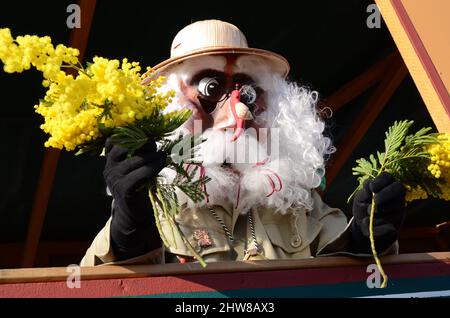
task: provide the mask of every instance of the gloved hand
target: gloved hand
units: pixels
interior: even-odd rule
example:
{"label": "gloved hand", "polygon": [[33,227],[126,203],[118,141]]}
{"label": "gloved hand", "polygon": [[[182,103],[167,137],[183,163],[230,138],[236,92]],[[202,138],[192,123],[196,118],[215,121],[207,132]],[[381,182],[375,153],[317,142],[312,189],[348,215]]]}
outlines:
{"label": "gloved hand", "polygon": [[393,178],[389,173],[384,172],[372,181],[367,180],[364,184],[362,189],[356,194],[353,204],[353,211],[354,221],[352,225],[352,252],[357,253],[371,253],[369,234],[369,224],[371,207],[372,191],[375,195],[375,206],[373,228],[374,233],[375,247],[378,253],[381,253],[393,244],[398,238],[399,230],[404,220],[405,214],[405,195],[406,191],[404,186]]}
{"label": "gloved hand", "polygon": [[127,158],[128,150],[114,145],[107,139],[106,146],[106,163],[103,174],[106,183],[112,194],[114,200],[110,236],[113,251],[117,260],[129,259],[143,254],[161,246],[160,238],[155,223],[153,211],[148,196],[146,184],[158,175],[164,165],[166,158],[166,153],[156,151],[156,142],[150,142],[137,151],[132,157]]}

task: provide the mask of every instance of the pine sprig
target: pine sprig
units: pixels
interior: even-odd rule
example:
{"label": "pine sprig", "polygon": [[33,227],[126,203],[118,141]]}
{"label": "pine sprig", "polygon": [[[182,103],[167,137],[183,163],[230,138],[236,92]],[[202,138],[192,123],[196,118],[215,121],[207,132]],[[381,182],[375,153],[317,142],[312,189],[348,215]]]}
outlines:
{"label": "pine sprig", "polygon": [[356,166],[352,169],[353,173],[357,178],[359,185],[346,201],[350,202],[356,193],[361,189],[366,180],[375,178],[384,171],[391,173],[396,179],[409,185],[422,185],[434,192],[439,191],[439,188],[432,177],[424,179],[423,175],[416,173],[425,170],[430,161],[430,154],[424,150],[426,146],[437,142],[437,138],[438,134],[428,134],[431,128],[423,128],[415,133],[408,135],[408,132],[414,122],[410,120],[395,122],[393,126],[389,127],[385,135],[386,137],[384,143],[385,148],[384,152],[377,151],[377,156],[370,155],[368,160],[363,158],[356,160]]}
{"label": "pine sprig", "polygon": [[[370,155],[368,160],[363,158],[356,160],[357,165],[353,169],[353,175],[358,176],[358,186],[348,199],[349,203],[354,195],[362,188],[365,181],[374,179],[384,171],[389,172],[396,179],[406,185],[414,187],[420,186],[429,194],[436,196],[441,192],[440,188],[435,179],[431,174],[424,174],[431,161],[431,154],[425,150],[427,146],[438,142],[438,134],[429,134],[430,128],[423,128],[415,133],[407,135],[414,122],[410,120],[405,120],[394,123],[385,134],[384,147],[384,152],[377,151],[377,156]],[[372,192],[372,197],[369,226],[369,237],[373,256],[375,260],[379,270],[383,277],[382,289],[387,286],[387,276],[384,272],[375,247],[373,228],[375,205],[375,196]]]}
{"label": "pine sprig", "polygon": [[76,156],[84,154],[87,154],[95,156],[101,155],[103,153],[105,144],[105,139],[103,138],[99,138],[97,139],[89,142],[79,147],[78,151],[75,154]]}
{"label": "pine sprig", "polygon": [[167,137],[175,130],[181,126],[190,116],[192,112],[186,109],[176,111],[166,114],[161,114],[160,110],[155,110],[151,115],[136,121],[132,124],[126,126],[112,127],[108,127],[101,122],[102,116],[99,117],[97,127],[101,133],[102,137],[90,141],[80,145],[76,155],[89,153],[97,155],[101,154],[106,140],[109,136],[112,144],[122,147],[127,148],[130,157],[150,140],[158,141],[164,145],[160,150],[165,151],[170,154],[172,148],[181,140],[170,141]]}
{"label": "pine sprig", "polygon": [[129,126],[125,127],[119,127],[115,128],[113,133],[110,139],[113,144],[128,149],[129,156],[132,156],[136,150],[140,149],[143,146],[149,141],[149,138],[141,128],[134,126]]}
{"label": "pine sprig", "polygon": [[124,127],[120,127],[114,128],[111,137],[111,142],[114,144],[128,149],[130,155],[147,143],[150,138],[156,141],[161,141],[184,123],[191,114],[191,110],[180,110],[164,115],[157,111],[154,112],[149,116],[137,121],[131,125]]}
{"label": "pine sprig", "polygon": [[[172,134],[178,128],[191,116],[192,111],[185,109],[164,114],[160,109],[155,108],[149,115],[126,126],[110,128],[106,127],[99,117],[98,128],[103,133],[103,138],[85,144],[80,147],[79,153],[96,152],[104,146],[105,140],[108,136],[113,144],[128,149],[128,157],[133,156],[136,151],[152,140],[157,142],[159,151],[164,151],[167,155],[165,167],[174,170],[176,175],[173,181],[168,184],[163,182],[161,178],[157,178],[147,185],[152,206],[155,211],[155,220],[159,233],[164,245],[169,246],[170,242],[176,247],[175,230],[179,234],[188,248],[202,265],[207,265],[200,256],[192,247],[187,239],[181,231],[175,220],[175,216],[179,213],[181,209],[177,195],[178,189],[185,193],[188,198],[194,202],[199,202],[208,196],[202,188],[211,179],[205,176],[194,179],[198,166],[188,174],[183,165],[187,163],[197,165],[201,164],[194,160],[196,148],[202,141],[199,136],[183,135],[173,138]],[[161,210],[173,239],[171,241],[166,237],[162,229],[157,211]],[[175,147],[188,151],[181,156],[173,151]]]}
{"label": "pine sprig", "polygon": [[133,125],[140,128],[146,135],[152,136],[154,140],[160,140],[166,137],[183,124],[191,115],[192,111],[188,109],[183,109],[181,110],[176,110],[172,112],[165,114],[158,110],[155,110],[151,115],[136,121]]}
{"label": "pine sprig", "polygon": [[173,214],[178,214],[180,211],[180,207],[178,203],[178,199],[176,197],[177,188],[184,193],[195,203],[199,202],[206,199],[207,195],[201,187],[211,180],[209,177],[205,176],[195,179],[194,178],[197,172],[198,166],[189,173],[187,175],[186,172],[183,168],[184,173],[177,173],[174,179],[170,184],[166,183],[158,182],[158,187],[161,188],[162,197],[169,203],[170,209]]}
{"label": "pine sprig", "polygon": [[414,121],[405,121],[395,122],[394,125],[388,128],[388,132],[385,133],[386,137],[384,142],[385,146],[385,152],[381,154],[382,162],[380,160],[381,170],[389,160],[398,154],[398,151],[406,137],[409,129],[413,122]]}

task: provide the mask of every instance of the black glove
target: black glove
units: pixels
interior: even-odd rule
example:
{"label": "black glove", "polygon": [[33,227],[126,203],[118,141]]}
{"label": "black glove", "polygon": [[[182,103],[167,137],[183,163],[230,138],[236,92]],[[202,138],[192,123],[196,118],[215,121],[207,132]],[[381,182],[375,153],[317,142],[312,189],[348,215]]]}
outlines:
{"label": "black glove", "polygon": [[128,150],[114,145],[108,140],[105,145],[106,151],[106,163],[103,174],[107,185],[111,192],[114,199],[110,235],[112,247],[117,260],[122,260],[145,254],[151,250],[161,246],[160,238],[155,223],[153,212],[145,185],[155,177],[165,165],[166,154],[162,152],[156,152],[156,142],[150,142],[137,151],[134,156],[127,158]]}
{"label": "black glove", "polygon": [[372,181],[367,180],[364,184],[362,189],[356,194],[353,204],[353,211],[354,221],[352,225],[352,252],[357,253],[371,253],[369,234],[369,224],[371,207],[372,191],[375,195],[375,206],[373,227],[375,246],[378,253],[381,253],[394,243],[398,238],[398,232],[404,220],[405,214],[405,188],[401,183],[396,181],[389,173],[384,172]]}

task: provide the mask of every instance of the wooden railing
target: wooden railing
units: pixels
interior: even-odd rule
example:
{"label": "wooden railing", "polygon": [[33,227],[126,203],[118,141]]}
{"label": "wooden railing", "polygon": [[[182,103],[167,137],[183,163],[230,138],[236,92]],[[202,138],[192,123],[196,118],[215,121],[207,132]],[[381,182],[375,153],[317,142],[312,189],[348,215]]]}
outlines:
{"label": "wooden railing", "polygon": [[[180,275],[210,274],[263,271],[270,271],[319,268],[344,267],[357,267],[366,266],[375,262],[370,258],[340,257],[317,257],[317,258],[293,260],[270,260],[248,261],[222,262],[209,263],[204,269],[197,263],[153,265],[141,265],[115,266],[109,265],[93,267],[81,267],[81,280],[104,279],[132,278]],[[0,270],[0,284],[5,283],[15,283],[61,281],[66,281],[68,274],[65,267],[52,267],[46,268],[6,269]],[[438,252],[436,253],[420,253],[393,255],[385,256],[381,261],[386,265],[424,263],[432,263],[441,262],[450,263],[450,252]]]}
{"label": "wooden railing", "polygon": [[211,263],[204,269],[198,263],[154,265],[79,267],[78,288],[73,287],[74,272],[66,267],[50,268],[0,269],[0,297],[88,297],[135,296],[202,297],[227,296],[231,297],[250,296],[290,297],[369,296],[409,293],[450,293],[450,251],[439,253],[426,253],[393,255],[382,257],[382,263],[390,278],[388,289],[369,289],[367,282],[373,271],[372,258],[339,257],[319,257],[310,259]]}

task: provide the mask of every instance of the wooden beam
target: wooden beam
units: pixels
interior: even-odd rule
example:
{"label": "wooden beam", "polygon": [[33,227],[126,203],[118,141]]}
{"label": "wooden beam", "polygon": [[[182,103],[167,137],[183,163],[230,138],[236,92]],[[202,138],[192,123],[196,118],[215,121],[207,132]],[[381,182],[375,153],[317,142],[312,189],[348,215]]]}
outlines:
{"label": "wooden beam", "polygon": [[[373,263],[373,258],[337,257],[317,257],[312,259],[282,260],[240,261],[232,262],[219,262],[209,263],[205,269],[198,263],[175,264],[177,263],[154,265],[128,265],[124,266],[114,265],[108,265],[92,267],[81,267],[81,281],[92,280],[127,278],[134,278],[181,275],[187,275],[246,272],[269,271],[317,268],[354,267],[366,266]],[[67,267],[55,267],[51,268],[6,269],[0,270],[0,284],[23,283],[35,282],[66,281],[68,276]],[[440,252],[436,253],[420,253],[393,255],[381,257],[383,265],[402,264],[439,263],[443,263],[450,264],[450,252]]]}
{"label": "wooden beam", "polygon": [[[46,148],[42,164],[38,183],[31,214],[22,262],[22,267],[32,267],[34,263],[42,230],[55,176],[60,153],[59,149]],[[71,31],[69,46],[78,48],[80,52],[79,59],[82,63],[89,36],[90,29],[95,9],[96,0],[78,0],[81,11],[81,28],[76,28]]]}
{"label": "wooden beam", "polygon": [[353,79],[331,95],[320,102],[319,108],[329,107],[333,112],[337,111],[349,102],[360,95],[368,89],[380,81],[385,73],[387,68],[399,55],[399,51],[394,51],[385,58],[373,65],[366,71]]}
{"label": "wooden beam", "polygon": [[439,132],[450,132],[450,97],[449,90],[450,84],[449,61],[450,47],[448,39],[448,34],[450,30],[450,23],[448,17],[448,12],[450,5],[448,1],[429,1],[425,2],[419,1],[391,0],[375,0],[383,18],[404,60],[434,122]]}
{"label": "wooden beam", "polygon": [[84,59],[84,57],[90,33],[92,23],[96,5],[96,0],[78,0],[78,3],[81,9],[81,29],[74,29],[71,33],[69,42],[71,47],[77,48],[80,52],[79,59],[81,63]]}
{"label": "wooden beam", "polygon": [[344,137],[337,147],[337,151],[330,163],[326,176],[327,185],[331,184],[348,159],[351,154],[358,145],[370,127],[374,122],[395,91],[408,73],[407,69],[400,56],[396,56],[392,63],[388,66],[387,71],[366,105],[360,112]]}

